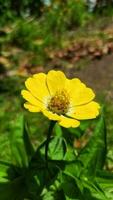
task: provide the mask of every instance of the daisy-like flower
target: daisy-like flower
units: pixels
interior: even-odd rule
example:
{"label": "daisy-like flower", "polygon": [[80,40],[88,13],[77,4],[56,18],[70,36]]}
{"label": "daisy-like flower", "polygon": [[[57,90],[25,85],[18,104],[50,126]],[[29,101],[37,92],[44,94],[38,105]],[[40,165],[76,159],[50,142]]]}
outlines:
{"label": "daisy-like flower", "polygon": [[80,124],[80,120],[84,120],[96,118],[99,114],[99,110],[100,108],[99,104],[92,100],[96,97],[95,96],[94,92],[84,84],[77,78],[69,79],[67,79],[63,72],[51,70],[52,71],[49,71],[47,75],[43,73],[36,74],[26,80],[25,85],[27,89],[28,90],[22,90],[21,94],[22,94],[23,98],[28,102],[24,103],[24,107],[30,111],[31,112],[41,112],[47,117],[51,120],[55,120],[56,121],[62,126],[67,128],[72,127],[78,127]]}

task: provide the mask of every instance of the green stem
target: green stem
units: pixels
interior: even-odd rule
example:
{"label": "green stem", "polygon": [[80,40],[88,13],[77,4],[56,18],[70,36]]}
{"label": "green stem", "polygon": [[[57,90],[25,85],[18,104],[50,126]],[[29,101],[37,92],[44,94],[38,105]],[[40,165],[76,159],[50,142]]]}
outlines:
{"label": "green stem", "polygon": [[56,122],[57,121],[51,121],[50,124],[48,131],[46,143],[45,148],[45,156],[46,166],[48,169],[48,154],[49,144],[52,132],[54,126]]}

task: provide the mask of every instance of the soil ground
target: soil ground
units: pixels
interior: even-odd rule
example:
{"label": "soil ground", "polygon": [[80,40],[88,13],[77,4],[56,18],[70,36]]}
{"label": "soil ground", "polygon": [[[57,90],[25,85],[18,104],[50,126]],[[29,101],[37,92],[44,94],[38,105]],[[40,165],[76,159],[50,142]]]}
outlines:
{"label": "soil ground", "polygon": [[80,70],[72,69],[71,68],[69,72],[70,76],[74,77],[78,77],[89,86],[91,87],[98,92],[103,92],[107,91],[107,93],[111,93],[109,94],[113,97],[113,64],[113,54],[111,54],[104,57],[100,60],[94,60],[87,66]]}

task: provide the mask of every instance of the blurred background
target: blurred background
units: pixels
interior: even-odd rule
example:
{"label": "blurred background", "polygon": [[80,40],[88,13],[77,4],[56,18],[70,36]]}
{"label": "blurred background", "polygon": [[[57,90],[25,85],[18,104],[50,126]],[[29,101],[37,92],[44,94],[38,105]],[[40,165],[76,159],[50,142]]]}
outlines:
{"label": "blurred background", "polygon": [[[15,121],[22,112],[24,112],[29,125],[31,139],[35,145],[43,139],[48,125],[48,120],[40,114],[34,113],[30,113],[23,108],[23,100],[20,94],[22,88],[24,88],[24,82],[27,77],[35,73],[43,72],[47,72],[51,69],[60,70],[64,71],[68,77],[78,77],[96,92],[98,101],[104,106],[107,129],[108,150],[107,163],[106,165],[109,170],[113,170],[113,88],[113,0],[21,0],[17,1],[11,0],[0,0],[0,158],[9,160],[10,158],[9,142],[8,138],[10,133],[15,127]],[[80,142],[78,146],[83,146]]]}

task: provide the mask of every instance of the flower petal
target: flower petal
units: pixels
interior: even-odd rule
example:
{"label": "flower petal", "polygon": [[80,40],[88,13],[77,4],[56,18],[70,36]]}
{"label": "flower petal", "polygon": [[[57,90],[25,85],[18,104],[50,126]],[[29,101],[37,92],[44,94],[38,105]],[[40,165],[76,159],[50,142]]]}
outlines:
{"label": "flower petal", "polygon": [[73,127],[78,127],[80,124],[81,123],[77,120],[66,117],[62,116],[60,116],[60,118],[59,125],[60,125],[66,128]]}
{"label": "flower petal", "polygon": [[51,112],[51,111],[46,110],[42,110],[42,112],[45,116],[51,120],[52,120],[56,121],[60,119],[60,116],[56,114]]}
{"label": "flower petal", "polygon": [[27,102],[25,104],[24,102],[24,107],[30,111],[31,112],[40,112],[41,110],[39,107],[35,106],[32,105]]}
{"label": "flower petal", "polygon": [[69,93],[71,102],[74,106],[79,105],[85,104],[88,103],[94,99],[95,95],[93,91],[91,91],[93,90],[85,86],[86,85],[82,83],[79,79],[75,78],[71,80],[67,80],[66,85],[67,89]]}
{"label": "flower petal", "polygon": [[93,101],[85,105],[81,106],[77,106],[76,105],[75,110],[73,114],[70,114],[70,116],[76,119],[80,120],[84,120],[96,118],[99,114],[100,107],[99,104]]}
{"label": "flower petal", "polygon": [[54,95],[57,91],[61,90],[60,91],[64,89],[66,80],[66,78],[63,72],[59,71],[57,71],[51,70],[47,75],[47,82],[48,88],[50,92],[51,95]]}
{"label": "flower petal", "polygon": [[31,104],[38,107],[43,108],[44,107],[42,103],[35,98],[30,92],[26,90],[23,90],[22,89],[21,94],[25,100],[26,100]]}
{"label": "flower petal", "polygon": [[33,96],[37,98],[39,100],[43,102],[44,102],[44,100],[49,94],[46,84],[46,75],[44,73],[41,73],[37,74],[33,75],[33,76],[32,78],[28,78],[25,83],[27,89],[31,92]]}

